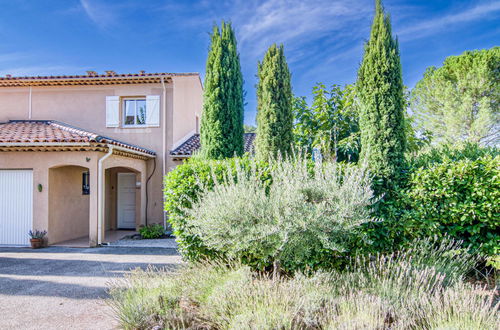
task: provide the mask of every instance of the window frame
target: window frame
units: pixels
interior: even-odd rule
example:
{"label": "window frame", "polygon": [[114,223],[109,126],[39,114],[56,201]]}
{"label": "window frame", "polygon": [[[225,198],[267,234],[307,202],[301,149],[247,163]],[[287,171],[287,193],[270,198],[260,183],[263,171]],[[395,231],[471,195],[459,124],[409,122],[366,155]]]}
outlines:
{"label": "window frame", "polygon": [[[126,97],[122,97],[120,101],[120,105],[122,114],[122,127],[127,128],[140,128],[147,127],[147,100],[146,96],[128,96]],[[134,112],[134,124],[126,124],[126,116],[127,118],[125,103],[126,105],[126,101],[144,101],[146,114],[145,112],[144,124],[137,124],[137,106],[135,107]]]}

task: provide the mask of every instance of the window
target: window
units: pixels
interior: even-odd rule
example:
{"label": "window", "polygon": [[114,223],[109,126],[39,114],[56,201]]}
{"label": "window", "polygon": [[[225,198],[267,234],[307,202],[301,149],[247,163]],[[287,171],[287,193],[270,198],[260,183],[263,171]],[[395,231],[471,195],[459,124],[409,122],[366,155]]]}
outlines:
{"label": "window", "polygon": [[89,195],[90,193],[89,175],[89,173],[88,171],[82,173],[82,195]]}
{"label": "window", "polygon": [[144,98],[140,99],[123,99],[124,126],[141,126],[146,125],[146,101]]}

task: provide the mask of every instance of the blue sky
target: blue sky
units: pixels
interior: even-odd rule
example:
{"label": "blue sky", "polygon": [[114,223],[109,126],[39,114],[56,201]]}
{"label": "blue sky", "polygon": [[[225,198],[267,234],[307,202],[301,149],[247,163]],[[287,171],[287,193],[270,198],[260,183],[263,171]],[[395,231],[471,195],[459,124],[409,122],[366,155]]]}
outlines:
{"label": "blue sky", "polygon": [[[222,19],[231,20],[236,30],[246,91],[245,123],[254,124],[256,102],[255,98],[256,64],[271,43],[283,43],[292,74],[294,94],[309,97],[312,86],[318,82],[344,84],[354,82],[362,53],[364,41],[368,38],[373,11],[373,0],[269,0],[265,1],[237,0],[231,1],[115,0],[0,0],[0,74],[25,75],[84,74],[86,70],[104,71],[111,70],[121,73],[144,71],[150,72],[200,72],[203,78],[211,26]],[[441,64],[445,57],[459,54],[466,50],[488,48],[500,44],[500,0],[384,0],[385,7],[391,14],[394,33],[399,37],[405,84],[411,87],[420,79],[426,67]]]}

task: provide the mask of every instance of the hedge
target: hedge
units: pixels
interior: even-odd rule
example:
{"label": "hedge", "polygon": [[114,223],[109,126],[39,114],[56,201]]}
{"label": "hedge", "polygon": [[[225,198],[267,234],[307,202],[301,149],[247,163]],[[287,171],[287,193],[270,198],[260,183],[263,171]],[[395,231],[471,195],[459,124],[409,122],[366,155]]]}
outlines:
{"label": "hedge", "polygon": [[[430,150],[412,159],[405,174],[406,179],[398,189],[383,199],[379,205],[378,215],[382,221],[364,225],[359,238],[350,249],[351,253],[374,253],[393,250],[409,244],[416,239],[430,236],[447,237],[464,241],[465,246],[475,248],[481,247],[482,252],[493,256],[500,253],[500,237],[499,233],[500,223],[500,155],[497,148],[481,148],[476,145],[466,145],[461,147],[441,147]],[[210,250],[203,246],[198,238],[187,234],[185,230],[189,224],[182,209],[190,206],[192,201],[196,201],[201,184],[211,185],[214,179],[222,180],[228,168],[235,170],[236,166],[248,167],[249,158],[218,161],[197,159],[192,159],[170,172],[164,180],[165,207],[182,255],[188,260],[198,260],[202,258],[215,258],[218,252]],[[269,174],[269,164],[262,162],[258,165],[262,172],[262,180],[268,184],[272,184],[272,179]]]}
{"label": "hedge", "polygon": [[475,160],[465,159],[457,161],[446,160],[442,163],[418,169],[411,174],[408,187],[405,191],[405,202],[407,210],[407,221],[419,225],[422,230],[421,234],[426,235],[448,236],[458,240],[463,240],[466,246],[476,249],[480,247],[483,252],[489,255],[497,255],[500,251],[500,156],[486,155]]}

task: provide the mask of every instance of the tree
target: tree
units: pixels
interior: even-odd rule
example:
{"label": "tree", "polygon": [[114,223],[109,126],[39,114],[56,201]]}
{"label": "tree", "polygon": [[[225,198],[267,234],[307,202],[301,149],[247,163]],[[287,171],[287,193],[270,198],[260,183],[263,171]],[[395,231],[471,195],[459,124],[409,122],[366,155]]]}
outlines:
{"label": "tree", "polygon": [[411,94],[411,108],[414,113],[420,131],[429,134],[434,143],[464,141],[476,143],[498,145],[500,136],[500,46],[488,50],[468,51],[461,55],[448,57],[440,68],[432,67],[427,69],[422,80],[417,83]]}
{"label": "tree", "polygon": [[405,108],[404,90],[398,42],[392,35],[392,29],[389,15],[385,13],[380,0],[376,0],[375,15],[371,30],[370,38],[366,44],[363,59],[358,72],[357,89],[357,99],[360,107],[361,159],[367,163],[371,171],[377,178],[380,185],[376,190],[389,188],[394,184],[399,176],[404,160],[404,154],[406,145],[404,116]]}
{"label": "tree", "polygon": [[200,132],[201,146],[201,156],[212,159],[223,159],[242,155],[244,150],[243,133],[243,80],[237,48],[235,35],[230,23],[222,22],[221,28],[214,26],[211,38],[211,43],[206,66],[206,74],[204,86],[204,101]]}
{"label": "tree", "polygon": [[357,110],[354,103],[354,89],[352,85],[348,85],[343,89],[337,85],[333,85],[328,91],[324,85],[320,83],[313,88],[313,103],[309,107],[304,97],[299,97],[294,99],[293,110],[295,120],[294,129],[294,135],[296,144],[301,148],[310,152],[314,149],[319,149],[323,157],[330,160],[339,161],[357,161],[359,150],[359,139],[358,116]]}
{"label": "tree", "polygon": [[284,53],[283,45],[278,46],[274,43],[266,53],[262,62],[258,64],[257,105],[257,122],[256,153],[258,158],[265,159],[276,156],[280,154],[284,156],[290,154],[293,141],[293,131],[292,98],[291,77]]}
{"label": "tree", "polygon": [[255,133],[257,129],[256,127],[252,125],[248,125],[244,124],[244,132],[247,133]]}

